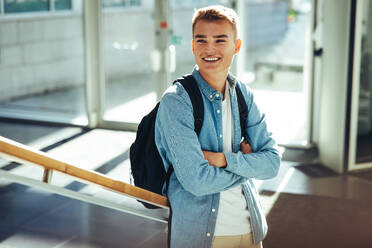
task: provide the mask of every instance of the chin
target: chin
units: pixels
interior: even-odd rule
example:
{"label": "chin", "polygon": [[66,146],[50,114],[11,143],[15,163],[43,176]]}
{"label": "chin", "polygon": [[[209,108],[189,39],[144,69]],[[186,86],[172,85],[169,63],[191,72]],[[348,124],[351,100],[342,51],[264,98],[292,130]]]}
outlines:
{"label": "chin", "polygon": [[219,71],[221,71],[217,68],[212,68],[200,67],[199,65],[199,71],[203,73],[209,73],[207,74],[216,73]]}

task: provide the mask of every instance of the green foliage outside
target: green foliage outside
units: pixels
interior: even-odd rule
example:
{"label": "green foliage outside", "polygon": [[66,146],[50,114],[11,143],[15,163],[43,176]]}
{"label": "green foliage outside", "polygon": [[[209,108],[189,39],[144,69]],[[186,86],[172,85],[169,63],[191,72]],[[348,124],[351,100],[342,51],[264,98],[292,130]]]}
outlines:
{"label": "green foliage outside", "polygon": [[292,22],[296,20],[299,13],[297,10],[293,9],[289,9],[288,12],[288,17],[287,17],[289,22]]}

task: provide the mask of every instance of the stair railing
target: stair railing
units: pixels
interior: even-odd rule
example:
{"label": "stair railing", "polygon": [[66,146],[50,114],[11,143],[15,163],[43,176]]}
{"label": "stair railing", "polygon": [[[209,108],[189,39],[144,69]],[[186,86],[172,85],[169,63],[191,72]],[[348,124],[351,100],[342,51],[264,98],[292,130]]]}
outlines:
{"label": "stair railing", "polygon": [[41,151],[32,148],[9,139],[0,136],[0,156],[5,159],[23,164],[29,164],[41,166],[44,168],[40,181],[22,176],[16,175],[7,171],[0,169],[0,176],[13,181],[30,186],[37,187],[72,198],[115,209],[162,222],[167,223],[167,218],[163,216],[159,217],[156,211],[144,209],[129,208],[121,204],[116,203],[101,199],[98,199],[92,196],[60,187],[51,184],[51,178],[53,171],[57,171],[73,177],[79,180],[101,186],[109,190],[141,201],[146,202],[165,209],[169,209],[168,200],[166,197],[143,189],[91,170],[85,169],[60,161]]}

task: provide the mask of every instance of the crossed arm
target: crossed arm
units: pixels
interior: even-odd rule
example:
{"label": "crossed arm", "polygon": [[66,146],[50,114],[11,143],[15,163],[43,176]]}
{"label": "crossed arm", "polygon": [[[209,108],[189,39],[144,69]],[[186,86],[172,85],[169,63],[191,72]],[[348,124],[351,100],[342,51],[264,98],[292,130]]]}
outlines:
{"label": "crossed arm", "polygon": [[[227,162],[225,156],[223,152],[216,152],[204,151],[203,149],[203,153],[206,160],[208,160],[208,161],[211,166],[214,166],[220,168],[224,168],[227,166]],[[250,145],[247,141],[248,140],[243,140],[240,144],[240,151],[244,154],[252,153],[252,149]]]}

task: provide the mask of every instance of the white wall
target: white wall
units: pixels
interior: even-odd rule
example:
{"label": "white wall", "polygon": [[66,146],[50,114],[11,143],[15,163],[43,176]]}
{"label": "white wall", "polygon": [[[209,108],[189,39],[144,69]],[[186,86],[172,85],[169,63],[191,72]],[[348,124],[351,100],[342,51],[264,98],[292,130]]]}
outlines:
{"label": "white wall", "polygon": [[83,82],[83,60],[82,33],[81,16],[74,14],[67,15],[56,15],[51,18],[50,16],[14,17],[0,20],[0,76],[1,88],[0,100],[50,90],[77,85]]}

